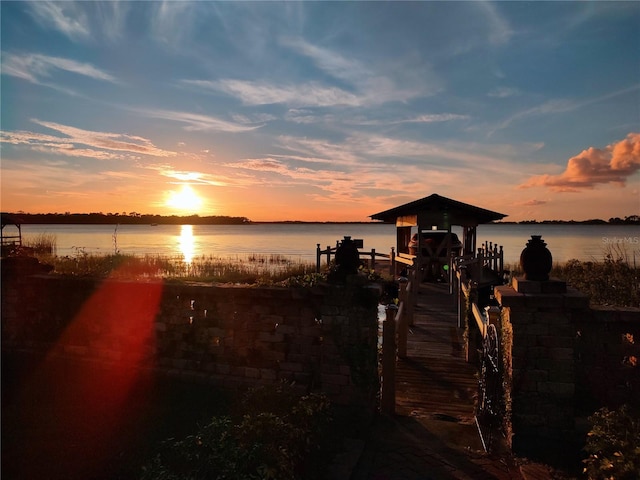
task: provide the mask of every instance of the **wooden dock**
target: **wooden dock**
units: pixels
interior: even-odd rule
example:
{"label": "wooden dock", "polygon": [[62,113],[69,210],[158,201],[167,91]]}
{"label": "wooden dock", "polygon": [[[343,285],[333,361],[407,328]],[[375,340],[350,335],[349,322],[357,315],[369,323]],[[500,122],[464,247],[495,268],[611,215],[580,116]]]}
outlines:
{"label": "wooden dock", "polygon": [[478,385],[476,376],[477,368],[466,361],[463,346],[463,329],[457,328],[457,305],[455,296],[448,293],[448,285],[435,283],[422,283],[419,288],[414,314],[414,325],[409,328],[407,347],[407,358],[398,358],[396,374],[396,414],[417,417],[429,417],[469,424],[474,423],[474,402]]}

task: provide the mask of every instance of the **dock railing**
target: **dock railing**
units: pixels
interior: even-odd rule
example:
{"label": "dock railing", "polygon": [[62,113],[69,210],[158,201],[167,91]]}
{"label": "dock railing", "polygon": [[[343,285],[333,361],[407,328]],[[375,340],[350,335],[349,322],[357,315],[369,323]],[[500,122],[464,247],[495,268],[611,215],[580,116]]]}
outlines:
{"label": "dock railing", "polygon": [[[386,317],[382,324],[381,385],[381,409],[383,413],[390,414],[395,413],[396,394],[395,387],[396,366],[397,358],[407,358],[407,345],[409,326],[413,325],[413,318],[417,289],[415,256],[401,254],[396,260],[401,259],[399,263],[407,265],[406,270],[407,276],[398,279],[399,287],[399,293],[398,304],[391,304],[386,307]],[[413,259],[405,257],[414,257]]]}
{"label": "dock railing", "polygon": [[485,244],[478,248],[476,255],[467,255],[455,257],[454,268],[458,270],[462,267],[475,267],[480,274],[484,269],[488,269],[500,274],[504,271],[504,255],[503,246],[486,241]]}
{"label": "dock railing", "polygon": [[[414,257],[403,254],[396,254],[394,247],[391,247],[391,251],[387,254],[378,252],[373,248],[369,251],[359,251],[359,259],[367,262],[370,269],[375,270],[379,262],[378,260],[382,260],[389,263],[389,272],[392,276],[396,274],[396,266],[398,262],[398,257],[402,255],[404,257]],[[332,258],[334,257],[339,246],[339,241],[337,241],[335,247],[327,246],[326,249],[322,250],[320,244],[317,244],[316,255],[316,273],[320,273],[322,264],[323,257],[326,258],[325,265],[330,265]],[[408,259],[405,258],[399,262],[403,263]]]}
{"label": "dock railing", "polygon": [[504,283],[504,254],[503,247],[491,242],[485,242],[483,246],[479,247],[475,255],[467,255],[454,258],[453,266],[453,278],[457,284],[455,290],[458,297],[458,327],[463,328],[464,321],[463,316],[465,303],[473,304],[477,296],[477,288],[489,285],[495,285]]}

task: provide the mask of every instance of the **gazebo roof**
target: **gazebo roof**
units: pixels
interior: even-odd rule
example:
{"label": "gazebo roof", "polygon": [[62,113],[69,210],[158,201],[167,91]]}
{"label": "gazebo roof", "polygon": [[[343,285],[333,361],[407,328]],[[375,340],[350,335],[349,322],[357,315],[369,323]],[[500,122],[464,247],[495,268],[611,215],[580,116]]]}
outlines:
{"label": "gazebo roof", "polygon": [[423,198],[388,210],[371,215],[370,218],[374,220],[381,220],[387,223],[397,222],[400,217],[416,217],[416,223],[420,219],[427,221],[436,221],[440,219],[447,218],[447,223],[451,225],[468,226],[473,226],[499,220],[507,216],[507,215],[492,211],[444,197],[437,194],[433,194]]}
{"label": "gazebo roof", "polygon": [[1,225],[3,228],[7,225],[19,225],[22,223],[22,219],[19,217],[8,213],[2,212],[0,214],[0,219]]}

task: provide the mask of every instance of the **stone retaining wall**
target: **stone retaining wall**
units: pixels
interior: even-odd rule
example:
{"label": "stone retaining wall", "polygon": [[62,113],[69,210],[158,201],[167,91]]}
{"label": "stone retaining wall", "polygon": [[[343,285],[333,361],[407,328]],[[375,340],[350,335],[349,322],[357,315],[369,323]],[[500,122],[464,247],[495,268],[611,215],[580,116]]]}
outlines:
{"label": "stone retaining wall", "polygon": [[304,390],[324,391],[335,403],[373,406],[377,389],[377,306],[379,293],[375,286],[367,285],[357,276],[345,285],[326,285],[310,288],[281,288],[171,284],[166,282],[130,282],[119,280],[98,281],[78,278],[64,278],[41,275],[30,276],[13,274],[2,281],[2,346],[4,353],[16,349],[119,363],[135,368],[155,369],[175,375],[197,379],[232,388],[277,382],[282,380],[293,381]]}
{"label": "stone retaining wall", "polygon": [[575,418],[589,415],[602,406],[613,408],[625,402],[637,402],[640,397],[640,350],[637,343],[640,339],[640,308],[590,307],[586,296],[558,281],[530,282],[520,280],[512,286],[495,287],[495,295],[502,309],[503,330],[509,333],[510,338],[504,339],[511,351],[504,353],[511,368],[507,368],[504,384],[510,386],[507,415],[511,418],[512,447],[515,452],[525,456],[538,454],[537,449],[560,451],[575,439]]}

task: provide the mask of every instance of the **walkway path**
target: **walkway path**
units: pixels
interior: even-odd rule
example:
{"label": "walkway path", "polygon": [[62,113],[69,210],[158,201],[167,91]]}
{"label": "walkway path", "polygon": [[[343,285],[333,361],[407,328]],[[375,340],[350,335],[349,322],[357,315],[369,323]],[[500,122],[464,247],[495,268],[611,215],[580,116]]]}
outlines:
{"label": "walkway path", "polygon": [[517,467],[509,456],[491,456],[485,453],[474,421],[474,399],[477,387],[476,368],[466,362],[463,353],[463,330],[457,328],[455,296],[448,294],[448,286],[439,284],[421,284],[414,319],[414,326],[410,327],[406,359],[399,359],[396,376],[396,416],[378,416],[357,467],[351,476],[351,480],[404,480],[495,479],[532,480],[549,478],[549,472],[538,466]]}

